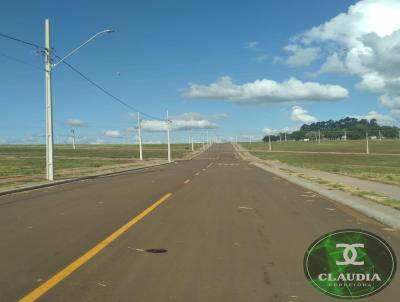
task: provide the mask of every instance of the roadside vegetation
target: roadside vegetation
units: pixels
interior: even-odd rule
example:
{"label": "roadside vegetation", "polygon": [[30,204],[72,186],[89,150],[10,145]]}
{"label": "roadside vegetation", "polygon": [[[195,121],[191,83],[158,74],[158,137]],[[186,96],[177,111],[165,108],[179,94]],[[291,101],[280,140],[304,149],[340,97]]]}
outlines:
{"label": "roadside vegetation", "polygon": [[[143,153],[144,161],[139,161],[139,149],[137,145],[77,145],[74,151],[70,145],[55,145],[54,156],[55,154],[56,179],[61,179],[92,174],[109,172],[137,167],[145,164],[163,162],[167,157],[167,145],[143,145]],[[46,150],[44,145],[0,145],[0,189],[28,183],[45,181],[45,158]],[[191,147],[187,144],[171,144],[171,154],[173,159],[183,159],[191,154]],[[199,149],[202,145],[196,144],[195,149]]]}
{"label": "roadside vegetation", "polygon": [[[317,141],[301,142],[303,141],[271,142],[273,152],[268,151],[268,143],[263,142],[248,144],[250,143],[241,143],[245,149],[249,150],[252,154],[262,159],[269,160],[276,160],[296,166],[324,171],[387,183],[400,185],[400,140],[374,140],[369,142],[369,145],[371,154],[351,154],[354,153],[365,153],[365,140],[345,141],[328,141],[322,140],[319,145]],[[326,153],[328,152],[339,152],[343,154]],[[306,153],[308,152],[319,152],[317,153]]]}

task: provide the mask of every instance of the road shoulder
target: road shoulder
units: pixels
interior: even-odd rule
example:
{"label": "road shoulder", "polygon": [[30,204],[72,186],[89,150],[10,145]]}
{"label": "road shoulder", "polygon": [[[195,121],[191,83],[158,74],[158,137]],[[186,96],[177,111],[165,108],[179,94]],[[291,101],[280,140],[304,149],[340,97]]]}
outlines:
{"label": "road shoulder", "polygon": [[235,149],[237,153],[241,158],[262,169],[272,173],[297,185],[304,187],[317,193],[354,209],[394,229],[400,230],[400,211],[388,206],[355,195],[358,191],[352,192],[350,187],[344,188],[341,186],[320,178],[312,178],[300,173],[296,173],[295,169],[283,169],[268,162],[260,159],[243,149],[240,145],[234,144]]}

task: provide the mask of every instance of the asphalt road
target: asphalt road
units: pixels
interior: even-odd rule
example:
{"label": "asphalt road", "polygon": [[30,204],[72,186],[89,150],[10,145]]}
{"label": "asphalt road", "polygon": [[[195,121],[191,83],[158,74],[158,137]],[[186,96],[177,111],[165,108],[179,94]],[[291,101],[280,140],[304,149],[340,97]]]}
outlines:
{"label": "asphalt road", "polygon": [[[356,228],[370,231],[384,238],[400,257],[400,234],[356,212],[286,181],[237,158],[230,144],[216,144],[196,159],[111,177],[106,177],[0,197],[0,301],[16,301],[33,292],[43,301],[208,301],[245,301],[287,302],[292,301],[338,301],[315,290],[308,282],[303,272],[303,257],[308,246],[321,235],[337,229]],[[391,285],[375,296],[369,297],[368,301],[397,301],[400,294],[400,279],[398,273]]]}

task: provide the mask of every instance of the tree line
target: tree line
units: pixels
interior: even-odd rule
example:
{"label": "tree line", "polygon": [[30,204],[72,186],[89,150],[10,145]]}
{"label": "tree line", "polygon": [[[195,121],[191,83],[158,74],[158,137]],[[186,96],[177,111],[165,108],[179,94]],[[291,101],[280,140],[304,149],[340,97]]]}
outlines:
{"label": "tree line", "polygon": [[336,121],[332,120],[317,122],[310,124],[303,124],[298,131],[296,131],[289,133],[279,133],[272,135],[266,135],[263,139],[263,141],[267,142],[270,136],[271,141],[283,140],[286,135],[286,140],[298,140],[311,139],[309,140],[317,139],[320,134],[321,139],[337,140],[344,139],[356,140],[359,139],[365,139],[367,132],[369,137],[373,136],[392,139],[395,138],[399,138],[400,134],[400,128],[393,126],[383,126],[379,125],[376,119],[372,119],[369,121],[366,119],[359,119],[351,117],[347,117]]}

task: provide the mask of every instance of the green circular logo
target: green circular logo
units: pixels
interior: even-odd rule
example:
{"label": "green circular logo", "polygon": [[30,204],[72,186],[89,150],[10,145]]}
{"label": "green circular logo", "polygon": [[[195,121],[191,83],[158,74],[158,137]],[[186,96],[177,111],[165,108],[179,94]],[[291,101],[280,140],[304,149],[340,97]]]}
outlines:
{"label": "green circular logo", "polygon": [[346,229],[328,233],[316,240],[308,249],[304,258],[304,271],[310,283],[316,288],[327,295],[338,298],[351,299],[364,298],[376,294],[388,285],[394,277],[397,265],[395,254],[387,242],[372,233],[360,230]]}

